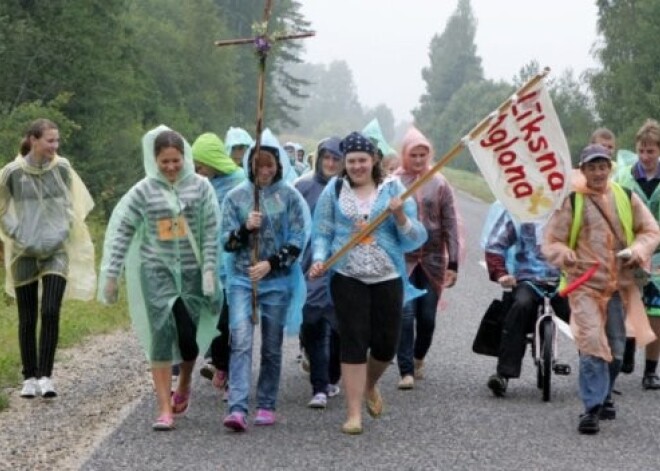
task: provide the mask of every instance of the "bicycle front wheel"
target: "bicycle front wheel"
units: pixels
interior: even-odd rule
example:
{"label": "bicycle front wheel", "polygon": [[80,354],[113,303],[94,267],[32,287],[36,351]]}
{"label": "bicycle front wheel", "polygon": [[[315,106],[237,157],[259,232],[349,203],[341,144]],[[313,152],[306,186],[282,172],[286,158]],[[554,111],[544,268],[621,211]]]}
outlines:
{"label": "bicycle front wheel", "polygon": [[542,393],[543,401],[546,402],[550,401],[551,395],[551,380],[553,356],[554,332],[554,326],[551,319],[546,319],[543,325],[541,352],[541,359],[542,369],[541,373],[542,379]]}

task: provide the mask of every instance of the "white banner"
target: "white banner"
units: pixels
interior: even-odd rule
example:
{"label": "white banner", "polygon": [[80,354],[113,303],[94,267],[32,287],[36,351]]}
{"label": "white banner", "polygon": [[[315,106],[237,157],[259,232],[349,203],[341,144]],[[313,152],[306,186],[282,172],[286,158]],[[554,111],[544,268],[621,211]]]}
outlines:
{"label": "white banner", "polygon": [[551,100],[541,79],[536,85],[514,100],[513,104],[504,112],[491,118],[488,126],[468,143],[468,148],[495,197],[521,222],[528,222],[547,218],[561,203],[570,190],[571,161],[568,146]]}

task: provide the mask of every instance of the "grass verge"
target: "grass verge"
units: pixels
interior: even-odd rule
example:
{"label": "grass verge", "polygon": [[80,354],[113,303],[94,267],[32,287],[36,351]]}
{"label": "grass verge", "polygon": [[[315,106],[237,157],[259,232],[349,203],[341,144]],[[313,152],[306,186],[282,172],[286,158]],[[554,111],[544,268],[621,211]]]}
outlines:
{"label": "grass verge", "polygon": [[495,199],[488,185],[483,177],[477,173],[473,173],[449,167],[443,167],[441,173],[444,175],[454,188],[459,189],[485,202],[492,203]]}

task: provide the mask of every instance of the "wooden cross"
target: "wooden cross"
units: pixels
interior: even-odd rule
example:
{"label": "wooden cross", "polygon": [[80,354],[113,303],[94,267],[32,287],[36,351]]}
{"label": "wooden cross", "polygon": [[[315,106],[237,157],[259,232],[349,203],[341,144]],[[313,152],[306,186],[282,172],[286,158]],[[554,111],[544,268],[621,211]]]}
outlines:
{"label": "wooden cross", "polygon": [[[293,34],[282,34],[268,35],[268,29],[272,6],[272,0],[266,0],[261,24],[253,26],[255,36],[251,38],[221,40],[215,41],[215,45],[220,47],[232,45],[253,44],[259,60],[259,67],[256,122],[255,139],[255,158],[260,155],[261,137],[263,126],[266,70],[266,61],[273,42],[304,38],[314,36],[316,32],[304,32]],[[257,282],[252,283],[252,324],[258,324],[257,303]],[[252,262],[254,266],[258,261],[258,238],[256,233],[252,237],[253,245]],[[259,211],[259,189],[255,180],[254,191],[254,211]]]}

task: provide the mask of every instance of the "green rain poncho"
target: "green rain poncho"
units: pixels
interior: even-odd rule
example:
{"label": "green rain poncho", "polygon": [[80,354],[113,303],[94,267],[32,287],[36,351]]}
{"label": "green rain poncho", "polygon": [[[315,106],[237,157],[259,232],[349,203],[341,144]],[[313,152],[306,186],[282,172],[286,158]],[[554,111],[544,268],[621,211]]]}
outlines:
{"label": "green rain poncho", "polygon": [[389,145],[385,139],[378,121],[375,117],[374,119],[367,124],[362,130],[362,134],[367,137],[376,144],[378,148],[384,157],[392,156],[396,156],[397,154],[396,150]]}
{"label": "green rain poncho", "polygon": [[146,176],[124,195],[113,212],[106,232],[99,284],[99,300],[103,302],[113,301],[106,298],[106,286],[120,275],[125,264],[129,310],[135,330],[149,360],[155,365],[160,366],[181,360],[172,308],[178,297],[182,300],[197,330],[197,342],[200,352],[206,351],[212,339],[219,334],[216,329],[222,292],[216,281],[214,298],[210,299],[203,294],[202,278],[207,272],[215,273],[217,264],[217,238],[219,207],[214,190],[207,179],[194,173],[191,147],[185,142],[184,165],[176,181],[171,183],[159,172],[154,154],[154,139],[168,128],[162,125],[146,133],[143,139],[143,151]]}

